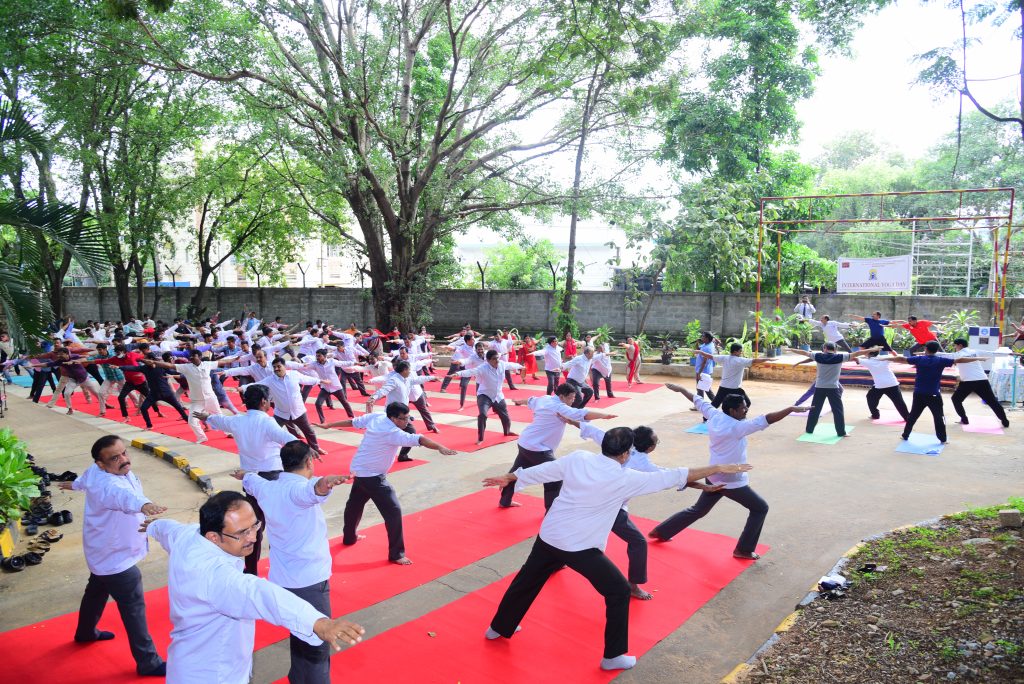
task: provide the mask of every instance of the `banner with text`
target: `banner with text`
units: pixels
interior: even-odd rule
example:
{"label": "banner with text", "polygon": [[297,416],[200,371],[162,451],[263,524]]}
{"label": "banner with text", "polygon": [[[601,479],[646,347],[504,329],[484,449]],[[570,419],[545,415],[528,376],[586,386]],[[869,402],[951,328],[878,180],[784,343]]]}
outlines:
{"label": "banner with text", "polygon": [[904,256],[869,258],[857,258],[839,257],[838,262],[836,291],[840,293],[853,292],[902,292],[911,290],[912,256],[908,254]]}

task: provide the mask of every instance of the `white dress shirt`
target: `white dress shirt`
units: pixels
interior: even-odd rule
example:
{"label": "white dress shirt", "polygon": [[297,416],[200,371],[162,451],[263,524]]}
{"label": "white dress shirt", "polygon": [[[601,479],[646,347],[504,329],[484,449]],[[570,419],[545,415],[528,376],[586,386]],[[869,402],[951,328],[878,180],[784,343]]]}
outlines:
{"label": "white dress shirt", "polygon": [[255,383],[268,387],[274,406],[274,415],[285,420],[301,417],[306,414],[306,407],[300,391],[300,385],[313,385],[318,384],[318,379],[289,369],[282,378],[272,374]]}
{"label": "white dress shirt", "polygon": [[533,421],[524,430],[517,441],[520,446],[531,451],[552,451],[557,447],[563,436],[566,424],[559,419],[559,415],[578,421],[584,420],[588,412],[582,408],[573,408],[564,404],[556,394],[543,397],[532,397],[528,399],[527,405],[534,413]]}
{"label": "white dress shirt", "polygon": [[[955,367],[959,374],[961,381],[968,382],[983,381],[987,381],[988,377],[985,372],[983,363],[978,362],[963,363],[955,364]],[[936,356],[953,359],[964,358],[964,357],[971,358],[977,357],[978,353],[975,349],[965,348],[957,352],[948,353],[944,352],[937,353]]]}
{"label": "white dress shirt", "polygon": [[383,385],[366,401],[375,401],[386,396],[386,404],[398,402],[408,405],[412,397],[412,390],[414,386],[423,384],[432,380],[433,376],[416,376],[411,374],[407,377],[403,377],[400,373],[394,371],[383,378]]}
{"label": "white dress shirt", "polygon": [[280,426],[269,414],[254,408],[234,416],[218,415],[210,415],[207,420],[208,425],[215,429],[231,433],[234,437],[239,453],[240,465],[243,470],[256,472],[269,471],[279,471],[283,469],[280,457],[280,447],[296,438]]}
{"label": "white dress shirt", "polygon": [[[653,463],[646,452],[638,451],[635,447],[631,447],[629,457],[622,467],[643,472],[657,472],[666,469]],[[581,421],[579,428],[581,438],[593,441],[600,447],[604,439],[605,431],[586,421]],[[623,510],[627,510],[628,499],[622,503]]]}
{"label": "white dress shirt", "polygon": [[211,371],[218,368],[218,363],[211,361],[202,361],[197,365],[191,362],[175,364],[174,370],[180,373],[188,383],[190,402],[218,401],[211,384],[210,375]]}
{"label": "white dress shirt", "polygon": [[[701,397],[695,395],[694,404],[708,420],[707,424],[710,454],[709,465],[747,463],[746,444],[746,436],[765,429],[769,426],[766,416],[762,415],[752,419],[737,420],[718,409]],[[715,484],[722,484],[727,489],[744,487],[749,483],[746,471],[738,473],[721,473],[710,476],[709,480]]]}
{"label": "white dress shirt", "polygon": [[568,369],[568,379],[571,379],[582,385],[586,384],[593,359],[586,358],[585,354],[580,354],[568,362],[563,365],[562,370]]}
{"label": "white dress shirt", "polygon": [[556,372],[560,370],[562,365],[561,348],[557,345],[545,344],[542,350],[532,352],[536,356],[543,356],[544,360],[544,371]]}
{"label": "white dress shirt", "polygon": [[544,518],[538,536],[547,544],[568,552],[597,548],[603,551],[609,534],[623,502],[632,497],[686,484],[688,476],[688,468],[667,469],[655,472],[641,472],[624,468],[615,459],[581,450],[555,460],[525,469],[519,468],[513,473],[517,476],[516,491],[533,484],[563,481],[561,491]]}
{"label": "white dress shirt", "polygon": [[592,361],[592,368],[597,369],[602,376],[606,377],[610,377],[612,373],[612,362],[609,353],[609,345],[605,343],[601,345],[601,351],[594,354]]}
{"label": "white dress shirt", "polygon": [[827,324],[823,324],[817,320],[811,319],[810,323],[821,329],[824,337],[827,341],[835,343],[844,339],[842,331],[851,327],[851,324],[838,322],[830,319]]}
{"label": "white dress shirt", "polygon": [[743,374],[744,369],[752,366],[753,359],[730,355],[713,355],[714,360],[722,366],[721,375],[720,386],[726,388],[738,389],[742,386]]}
{"label": "white dress shirt", "polygon": [[492,367],[490,363],[485,362],[471,369],[460,371],[455,374],[461,377],[474,377],[478,385],[477,394],[488,396],[495,404],[504,401],[503,388],[506,371],[517,371],[522,369],[521,364],[499,361],[497,365]]}
{"label": "white dress shirt", "polygon": [[416,434],[410,434],[397,427],[385,414],[365,414],[352,420],[352,426],[366,431],[356,453],[353,457],[350,468],[353,475],[357,477],[370,477],[384,474],[391,468],[401,448],[418,446],[420,437]]}
{"label": "white dress shirt", "polygon": [[276,480],[267,480],[250,471],[243,478],[243,488],[256,498],[265,515],[270,547],[270,568],[268,579],[275,584],[287,588],[303,588],[328,580],[331,575],[332,565],[325,516],[320,506],[330,495],[320,496],[314,491],[319,478],[308,479],[295,473],[282,472]]}
{"label": "white dress shirt", "polygon": [[805,318],[811,318],[814,314],[816,310],[813,304],[801,302],[794,307],[794,312]]}
{"label": "white dress shirt", "polygon": [[891,367],[891,363],[874,357],[857,357],[856,361],[860,365],[866,368],[871,374],[874,387],[878,389],[883,389],[898,386],[899,382]]}
{"label": "white dress shirt", "polygon": [[247,376],[251,377],[256,381],[260,381],[274,374],[272,366],[269,362],[264,365],[254,362],[247,365],[228,369],[222,372],[224,376]]}
{"label": "white dress shirt", "polygon": [[315,646],[323,644],[313,631],[314,622],[325,617],[310,604],[283,588],[255,576],[243,573],[244,560],[227,553],[199,534],[199,525],[185,525],[171,520],[161,519],[150,523],[147,533],[161,544],[170,555],[168,566],[168,585],[171,621],[173,625],[168,653],[166,681],[170,684],[248,684],[251,672],[256,618],[287,628],[303,641]]}
{"label": "white dress shirt", "polygon": [[463,344],[463,345],[456,348],[451,355],[451,360],[460,364],[464,364],[470,357],[476,357],[475,349],[471,346]]}
{"label": "white dress shirt", "polygon": [[341,368],[349,364],[344,364],[334,359],[326,359],[323,364],[314,361],[307,364],[302,368],[310,370],[317,377],[319,382],[323,389],[329,392],[335,392],[342,388],[336,368]]}
{"label": "white dress shirt", "polygon": [[86,493],[82,540],[85,559],[90,572],[96,575],[113,575],[124,571],[138,563],[148,552],[148,539],[138,530],[145,517],[141,512],[142,506],[151,501],[144,495],[140,480],[131,472],[123,476],[108,473],[94,463],[72,482],[72,489]]}

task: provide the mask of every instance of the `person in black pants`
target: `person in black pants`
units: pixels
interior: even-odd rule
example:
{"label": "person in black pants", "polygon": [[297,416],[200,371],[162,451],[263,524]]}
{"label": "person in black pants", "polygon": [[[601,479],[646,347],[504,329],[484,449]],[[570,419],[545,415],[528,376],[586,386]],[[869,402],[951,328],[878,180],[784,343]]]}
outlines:
{"label": "person in black pants", "polygon": [[[951,398],[953,406],[960,419],[961,424],[968,424],[969,420],[962,402],[972,393],[977,395],[992,411],[1001,422],[1004,427],[1009,427],[1009,421],[1003,408],[993,390],[983,367],[979,364],[958,366],[960,381]],[[950,358],[959,358],[966,357],[979,358],[975,350],[969,349],[967,340],[960,338],[954,340],[954,353],[948,354],[940,353],[939,356]]]}
{"label": "person in black pants", "polygon": [[131,471],[131,458],[122,439],[115,435],[105,435],[95,442],[90,450],[95,463],[74,481],[58,483],[61,490],[86,492],[83,532],[83,548],[90,575],[81,603],[74,640],[80,644],[113,639],[114,633],[97,630],[97,626],[109,598],[114,598],[128,637],[128,644],[136,664],[137,673],[142,676],[165,676],[166,665],[157,652],[148,630],[141,572],[136,564],[146,556],[148,550],[144,536],[138,533],[138,528],[147,516],[159,515],[168,509],[152,502],[144,495],[140,481]]}
{"label": "person in black pants", "polygon": [[[122,367],[122,370],[141,372],[146,378],[148,393],[140,407],[140,411],[147,427],[151,429],[153,426],[149,414],[149,409],[156,407],[157,402],[162,401],[176,410],[183,421],[188,421],[188,415],[171,388],[167,380],[168,376],[178,376],[177,372],[169,369],[144,365],[138,366]],[[171,363],[173,358],[170,352],[164,352],[162,358],[164,362]],[[155,359],[157,355],[150,353],[149,358]]]}
{"label": "person in black pants", "polygon": [[[747,474],[741,473],[735,476],[713,476],[707,479],[709,485],[723,485],[721,491],[703,491],[694,505],[670,517],[655,527],[647,536],[658,541],[667,541],[709,513],[724,496],[748,509],[748,517],[733,553],[734,557],[753,560],[760,558],[756,548],[768,510],[768,504],[749,486]],[[719,463],[725,460],[738,460],[743,463],[747,461],[746,438],[751,434],[766,429],[792,413],[806,411],[806,407],[793,406],[748,420],[747,416],[748,408],[742,396],[732,394],[725,397],[721,409],[714,408],[711,403],[700,397],[696,397],[682,386],[669,383],[666,388],[680,393],[693,402],[707,419],[711,463]]]}
{"label": "person in black pants", "polygon": [[692,469],[679,468],[642,472],[623,468],[633,445],[633,430],[621,426],[608,431],[603,438],[600,455],[585,451],[575,451],[555,461],[483,480],[485,486],[521,486],[563,480],[565,494],[556,500],[545,517],[536,540],[524,564],[506,591],[485,633],[486,639],[513,638],[532,604],[552,574],[565,566],[584,576],[604,599],[606,621],[601,669],[609,671],[633,668],[637,658],[627,655],[630,599],[629,582],[604,552],[612,523],[624,500],[634,496],[679,486],[716,473],[739,473],[751,468],[745,464],[724,464]]}
{"label": "person in black pants", "polygon": [[864,317],[852,314],[849,318],[860,319],[869,327],[869,336],[860,346],[864,348],[876,346],[890,353],[895,353],[889,344],[885,336],[884,331],[886,327],[894,328],[899,327],[888,320],[882,318],[882,312],[876,311],[869,317]]}
{"label": "person in black pants", "polygon": [[926,408],[932,413],[936,437],[944,444],[948,443],[943,412],[943,404],[940,387],[943,370],[955,364],[979,361],[976,357],[946,358],[937,356],[941,349],[940,344],[935,340],[925,343],[925,355],[906,357],[889,356],[884,358],[893,363],[901,363],[916,366],[916,373],[912,403],[909,416],[904,427],[901,437],[904,441],[908,440],[914,426]]}

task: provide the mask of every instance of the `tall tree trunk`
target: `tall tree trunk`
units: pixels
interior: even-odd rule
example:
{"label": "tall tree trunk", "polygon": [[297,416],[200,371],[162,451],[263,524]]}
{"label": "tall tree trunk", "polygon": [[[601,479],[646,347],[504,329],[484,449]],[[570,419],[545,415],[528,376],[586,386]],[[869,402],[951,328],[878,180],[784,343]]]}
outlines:
{"label": "tall tree trunk", "polygon": [[[159,247],[154,245],[151,253],[151,257],[153,266],[154,280],[154,287],[152,307],[150,316],[155,322],[157,315],[161,298],[161,289],[159,285],[160,279],[160,270]],[[142,311],[140,306],[140,312]]]}
{"label": "tall tree trunk", "polygon": [[113,277],[121,320],[126,321],[133,318],[130,294],[130,282],[131,274],[127,268],[122,264],[116,262],[112,264]]}

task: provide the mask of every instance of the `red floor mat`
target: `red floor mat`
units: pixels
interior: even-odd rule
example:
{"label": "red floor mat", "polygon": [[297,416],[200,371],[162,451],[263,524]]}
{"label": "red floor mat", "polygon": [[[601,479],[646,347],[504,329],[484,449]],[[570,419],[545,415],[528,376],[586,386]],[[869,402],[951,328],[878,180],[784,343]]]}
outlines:
{"label": "red floor mat", "polygon": [[[495,684],[531,682],[607,682],[620,673],[600,671],[604,622],[603,600],[582,577],[569,569],[553,575],[524,619],[521,632],[510,639],[486,640],[483,635],[512,575],[415,620],[377,635],[333,657],[332,682],[410,681],[411,664],[430,664],[415,671],[416,684]],[[735,539],[690,529],[681,533],[670,543],[649,546],[649,575],[652,581],[644,587],[655,595],[651,602],[631,601],[629,653],[639,657],[677,628],[752,563],[732,558]],[[624,543],[612,536],[607,551],[620,568],[626,568]],[[645,532],[655,525],[652,521],[634,519]]]}
{"label": "red floor mat", "polygon": [[[486,490],[404,517],[405,536],[413,566],[400,567],[386,562],[386,534],[382,524],[360,530],[367,538],[350,548],[340,544],[340,539],[333,540],[332,606],[336,615],[354,612],[431,581],[535,535],[544,509],[541,499],[520,496],[523,509],[498,509],[496,491]],[[3,681],[27,681],[74,682],[78,684],[107,684],[152,681],[136,676],[125,633],[115,605],[109,603],[98,628],[116,633],[115,640],[80,646],[72,641],[78,613],[72,613],[0,634],[0,653],[4,655]],[[166,587],[146,592],[148,625],[159,652],[166,655],[171,625]],[[261,648],[287,637],[285,630],[258,622],[255,647]],[[88,574],[83,564],[79,580],[83,587]],[[147,584],[165,581],[165,577],[147,577]],[[268,565],[265,558],[261,563],[261,574],[265,576]]]}
{"label": "red floor mat", "polygon": [[[458,398],[440,397],[433,396],[429,399],[431,412],[455,415],[475,419],[477,415],[477,409],[475,397],[468,397],[463,411],[458,412],[459,402]],[[533,411],[527,406],[517,406],[506,396],[506,403],[510,419],[515,422],[528,423],[533,422]],[[602,398],[596,405],[593,401],[587,404],[588,409],[600,412],[605,412],[613,406],[629,400],[625,397],[615,397],[613,398]],[[500,422],[496,413],[492,410],[488,415],[488,430],[496,429],[500,431]]]}

